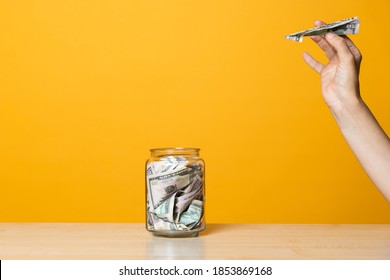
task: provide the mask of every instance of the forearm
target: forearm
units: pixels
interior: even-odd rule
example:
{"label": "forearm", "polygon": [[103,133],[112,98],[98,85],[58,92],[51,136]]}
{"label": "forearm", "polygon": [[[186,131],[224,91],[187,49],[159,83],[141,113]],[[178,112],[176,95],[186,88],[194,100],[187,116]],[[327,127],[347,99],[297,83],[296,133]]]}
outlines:
{"label": "forearm", "polygon": [[362,100],[357,100],[346,106],[335,110],[330,108],[346,140],[368,175],[374,183],[390,203],[390,140],[377,121],[369,109]]}

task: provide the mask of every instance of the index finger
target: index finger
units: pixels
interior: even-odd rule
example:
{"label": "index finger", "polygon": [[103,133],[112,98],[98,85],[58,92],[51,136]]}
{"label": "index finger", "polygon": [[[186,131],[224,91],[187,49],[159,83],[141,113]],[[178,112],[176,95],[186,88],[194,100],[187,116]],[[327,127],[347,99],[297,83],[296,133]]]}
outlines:
{"label": "index finger", "polygon": [[[334,49],[329,43],[323,36],[311,36],[311,38],[325,53],[329,60],[330,59],[336,54],[336,53]],[[326,23],[320,20],[316,20],[315,19],[314,24],[316,27],[321,26],[326,24]]]}

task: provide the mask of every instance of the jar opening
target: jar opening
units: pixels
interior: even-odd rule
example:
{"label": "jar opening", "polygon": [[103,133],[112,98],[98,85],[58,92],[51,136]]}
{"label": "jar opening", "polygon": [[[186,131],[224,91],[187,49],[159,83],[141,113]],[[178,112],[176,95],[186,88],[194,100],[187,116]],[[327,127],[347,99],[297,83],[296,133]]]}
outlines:
{"label": "jar opening", "polygon": [[150,149],[150,151],[152,154],[153,155],[159,156],[160,155],[184,155],[199,154],[200,149],[199,148],[181,147],[169,147],[167,148],[158,148]]}

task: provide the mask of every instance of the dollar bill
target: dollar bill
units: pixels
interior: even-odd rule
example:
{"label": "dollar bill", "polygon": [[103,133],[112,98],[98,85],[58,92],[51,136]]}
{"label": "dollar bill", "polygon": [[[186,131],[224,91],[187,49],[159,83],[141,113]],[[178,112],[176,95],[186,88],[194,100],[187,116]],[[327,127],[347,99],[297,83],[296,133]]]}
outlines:
{"label": "dollar bill", "polygon": [[186,225],[182,224],[174,223],[167,220],[163,218],[158,218],[156,219],[155,220],[153,226],[154,229],[160,231],[179,231],[188,230],[188,228]]}
{"label": "dollar bill", "polygon": [[170,222],[174,222],[174,216],[175,198],[176,194],[174,194],[168,199],[164,200],[162,204],[161,204],[155,209],[154,210],[154,214],[155,214],[160,218],[165,218]]}
{"label": "dollar bill", "polygon": [[337,35],[356,34],[358,33],[360,24],[358,17],[350,18],[338,21],[328,24],[312,28],[302,31],[290,34],[285,36],[285,38],[293,41],[302,42],[304,36],[320,36],[325,35],[328,31],[337,34]]}
{"label": "dollar bill", "polygon": [[147,175],[155,175],[160,174],[171,171],[180,169],[186,165],[187,163],[188,165],[188,160],[185,158],[181,156],[176,157],[170,156],[169,157],[163,158],[159,161],[155,161],[148,164],[147,167]]}
{"label": "dollar bill", "polygon": [[150,164],[149,163],[147,170],[147,175],[153,175],[160,174],[174,170],[175,170],[179,169],[185,165],[184,162],[173,163],[169,162],[154,162]]}
{"label": "dollar bill", "polygon": [[179,190],[187,187],[190,183],[190,177],[191,169],[185,167],[178,170],[175,170],[161,174],[147,176],[147,180],[148,190],[150,194],[150,201],[151,205],[154,209],[158,207],[161,203]]}
{"label": "dollar bill", "polygon": [[188,161],[185,157],[181,156],[174,157],[172,156],[167,156],[169,157],[161,158],[161,162],[168,162],[172,164],[187,164],[188,162]]}
{"label": "dollar bill", "polygon": [[203,214],[203,206],[199,208],[199,204],[203,205],[203,184],[203,166],[198,162],[193,162],[189,163],[187,159],[183,157],[173,157],[171,156],[149,163],[146,168],[147,194],[147,216],[147,227],[149,230],[164,231],[178,231],[189,230],[197,227],[201,225]]}
{"label": "dollar bill", "polygon": [[201,179],[198,175],[197,178],[193,181],[194,183],[190,185],[187,189],[183,191],[183,193],[176,198],[175,199],[175,206],[174,210],[177,215],[179,216],[190,204],[196,197],[197,199],[201,198],[202,192],[202,181]]}
{"label": "dollar bill", "polygon": [[179,223],[190,227],[197,224],[201,218],[202,217],[203,209],[203,202],[199,200],[194,199],[191,203],[187,211],[185,212],[180,216]]}

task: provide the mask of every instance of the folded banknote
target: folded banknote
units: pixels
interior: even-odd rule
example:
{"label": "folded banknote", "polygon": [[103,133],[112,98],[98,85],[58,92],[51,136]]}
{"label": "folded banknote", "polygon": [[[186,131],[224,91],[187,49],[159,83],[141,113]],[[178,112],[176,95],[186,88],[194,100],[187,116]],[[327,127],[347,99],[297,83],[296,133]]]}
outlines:
{"label": "folded banknote", "polygon": [[324,35],[328,32],[334,33],[338,35],[353,34],[357,34],[359,29],[360,21],[357,16],[352,18],[350,18],[338,21],[328,24],[312,28],[302,31],[291,34],[285,36],[286,39],[293,40],[298,42],[302,42],[304,36],[320,36]]}

